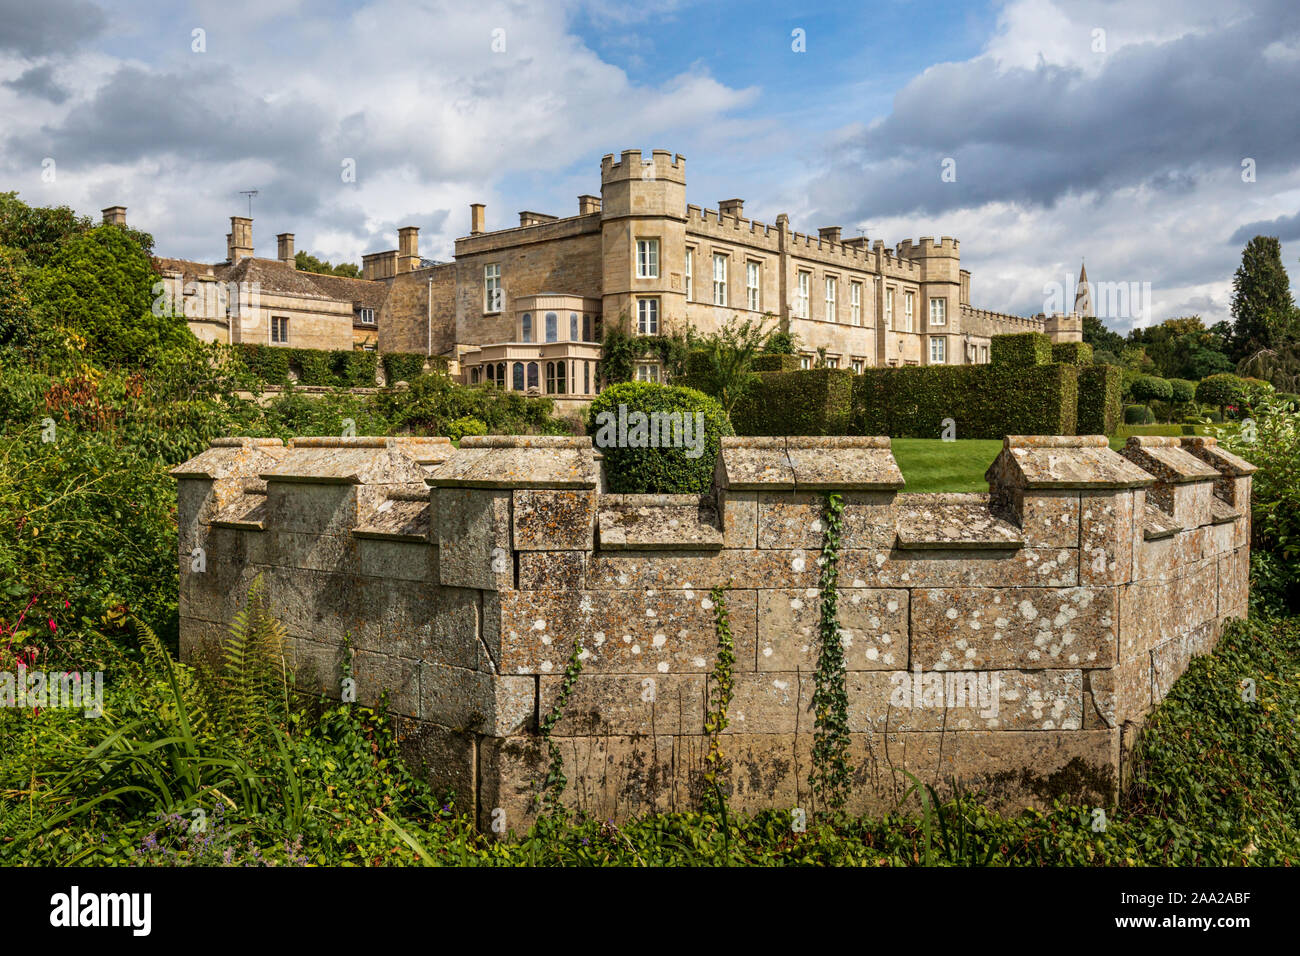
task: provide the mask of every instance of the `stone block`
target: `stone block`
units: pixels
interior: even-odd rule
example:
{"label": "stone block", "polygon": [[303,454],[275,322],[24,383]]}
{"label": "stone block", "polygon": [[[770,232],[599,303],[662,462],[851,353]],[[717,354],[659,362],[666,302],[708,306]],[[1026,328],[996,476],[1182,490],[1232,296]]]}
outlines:
{"label": "stone block", "polygon": [[[847,670],[898,669],[908,667],[908,591],[900,589],[841,588],[838,599],[838,617]],[[766,589],[758,591],[758,668],[763,671],[811,671],[816,669],[819,650],[820,592],[817,587],[800,589]]]}
{"label": "stone block", "polygon": [[[582,673],[574,684],[562,716],[551,733],[555,736],[702,734],[706,709],[706,679],[704,675],[658,674],[652,675],[589,674]],[[563,681],[563,676],[541,676],[539,715],[544,718],[554,706]]]}
{"label": "stone block", "polygon": [[724,547],[728,549],[756,549],[758,545],[757,529],[758,525],[758,492],[721,491]]}
{"label": "stone block", "polygon": [[1133,578],[1133,552],[1135,509],[1135,500],[1132,492],[1125,490],[1096,491],[1086,490],[1080,493],[1080,584],[1086,586],[1124,584]]}
{"label": "stone block", "polygon": [[357,486],[350,484],[325,484],[300,481],[268,480],[267,485],[267,500],[265,526],[268,531],[293,532],[316,535],[349,535],[357,523]]}
{"label": "stone block", "polygon": [[435,489],[436,498],[435,531],[439,552],[439,581],[445,586],[506,591],[514,586],[514,561],[511,548],[511,491],[479,488],[439,487]]}
{"label": "stone block", "polygon": [[911,609],[911,664],[926,670],[1076,668],[1106,667],[1115,662],[1119,621],[1117,591],[1105,588],[1061,588],[955,589],[939,588],[914,591]]}
{"label": "stone block", "polygon": [[518,563],[518,587],[523,590],[541,590],[550,589],[571,590],[587,588],[589,551],[557,551],[553,552],[520,552],[517,557]]}
{"label": "stone block", "polygon": [[423,582],[432,587],[438,584],[437,548],[427,542],[418,542],[364,538],[357,538],[355,542],[360,573],[365,576],[389,580],[402,580]]}
{"label": "stone block", "polygon": [[[1083,722],[1083,672],[1078,670],[1021,670],[898,672],[858,672],[848,675],[849,721],[851,732],[908,732],[1027,731],[1080,730]],[[805,692],[810,701],[813,688],[809,686]],[[811,676],[804,679],[811,685]]]}
{"label": "stone block", "polygon": [[533,677],[503,676],[425,661],[420,664],[420,717],[451,728],[470,731],[490,737],[504,737],[526,731],[534,725],[536,706],[536,685]]}
{"label": "stone block", "polygon": [[594,490],[580,489],[518,489],[513,491],[513,548],[519,551],[591,550],[593,546],[597,496]]}
{"label": "stone block", "polygon": [[378,706],[386,694],[388,710],[410,717],[420,717],[420,675],[421,665],[418,660],[360,649],[353,654],[352,671],[356,684],[357,702],[370,707]]}
{"label": "stone block", "polygon": [[[502,592],[500,596],[501,674],[557,674],[562,673],[576,639],[585,650],[584,673],[705,674],[713,668],[717,647],[713,602],[708,591],[679,591],[571,592],[533,591]],[[756,601],[753,591],[728,591],[727,598],[738,672],[754,670],[756,657]]]}
{"label": "stone block", "polygon": [[[758,548],[763,549],[804,549],[818,554],[823,546],[825,495],[800,492],[763,492],[758,495]],[[895,533],[894,493],[866,491],[862,492],[845,492],[840,495],[843,502],[841,550],[887,548],[893,547]]]}
{"label": "stone block", "polygon": [[1020,493],[1014,504],[1014,516],[1019,525],[1026,548],[1078,548],[1080,539],[1080,493],[1076,490],[1037,489]]}
{"label": "stone block", "polygon": [[476,739],[473,734],[444,727],[429,722],[398,716],[393,724],[400,754],[410,770],[425,779],[439,796],[450,794],[453,807],[458,811],[476,810],[477,780]]}

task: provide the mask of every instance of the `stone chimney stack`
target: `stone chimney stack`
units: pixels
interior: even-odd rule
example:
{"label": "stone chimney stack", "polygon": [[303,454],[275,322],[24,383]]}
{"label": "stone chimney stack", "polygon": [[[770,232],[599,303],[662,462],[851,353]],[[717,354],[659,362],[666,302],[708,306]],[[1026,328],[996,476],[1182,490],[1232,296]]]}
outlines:
{"label": "stone chimney stack", "polygon": [[727,218],[743,218],[743,199],[734,198],[733,199],[723,200],[719,202],[719,211],[720,217]]}
{"label": "stone chimney stack", "polygon": [[234,264],[245,258],[252,258],[254,253],[251,231],[252,225],[252,218],[231,216],[231,231],[228,235],[228,260]]}
{"label": "stone chimney stack", "polygon": [[819,237],[824,240],[829,240],[837,243],[841,242],[841,237],[842,227],[838,226],[831,226],[829,227],[823,227],[819,228]]}
{"label": "stone chimney stack", "polygon": [[471,228],[470,235],[478,235],[485,232],[485,204],[479,203],[471,204]]}
{"label": "stone chimney stack", "polygon": [[126,206],[115,205],[106,208],[102,210],[103,224],[108,225],[126,226]]}
{"label": "stone chimney stack", "polygon": [[292,267],[296,268],[294,241],[294,233],[282,233],[277,235],[277,257],[279,261]]}
{"label": "stone chimney stack", "polygon": [[418,251],[418,227],[412,226],[398,228],[399,244],[397,266],[397,272],[401,273],[413,271],[419,268],[420,259]]}
{"label": "stone chimney stack", "polygon": [[600,197],[585,194],[578,197],[579,207],[579,215],[586,215],[600,212],[602,207]]}

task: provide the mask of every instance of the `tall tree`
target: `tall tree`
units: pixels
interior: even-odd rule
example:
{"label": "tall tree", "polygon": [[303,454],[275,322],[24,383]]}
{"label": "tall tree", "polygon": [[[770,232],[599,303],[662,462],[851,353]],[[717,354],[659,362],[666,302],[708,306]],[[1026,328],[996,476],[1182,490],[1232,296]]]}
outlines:
{"label": "tall tree", "polygon": [[1125,343],[1123,336],[1108,329],[1102,321],[1094,316],[1083,316],[1083,341],[1093,347],[1094,353],[1104,351],[1118,356],[1123,350]]}
{"label": "tall tree", "polygon": [[1280,243],[1278,237],[1256,236],[1249,241],[1243,250],[1241,263],[1233,279],[1233,298],[1231,310],[1234,321],[1231,349],[1232,359],[1239,361],[1262,349],[1276,348],[1284,343],[1293,332],[1295,307],[1289,286],[1289,279],[1281,259]]}

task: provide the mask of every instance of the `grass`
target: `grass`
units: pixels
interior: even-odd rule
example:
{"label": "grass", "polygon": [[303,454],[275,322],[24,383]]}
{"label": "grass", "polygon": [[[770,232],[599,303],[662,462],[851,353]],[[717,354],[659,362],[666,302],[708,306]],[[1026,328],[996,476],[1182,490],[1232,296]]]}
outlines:
{"label": "grass", "polygon": [[[892,443],[893,452],[906,481],[905,492],[963,493],[988,491],[988,485],[984,478],[985,472],[1001,450],[1003,442],[996,440],[959,440],[948,442],[937,439],[893,438]],[[1111,436],[1108,441],[1112,450],[1118,451],[1126,445],[1127,437]]]}
{"label": "grass", "polygon": [[892,442],[893,452],[906,481],[905,492],[986,492],[989,487],[983,476],[1002,448],[1002,442],[997,440],[960,440],[948,442],[937,439],[894,438]]}

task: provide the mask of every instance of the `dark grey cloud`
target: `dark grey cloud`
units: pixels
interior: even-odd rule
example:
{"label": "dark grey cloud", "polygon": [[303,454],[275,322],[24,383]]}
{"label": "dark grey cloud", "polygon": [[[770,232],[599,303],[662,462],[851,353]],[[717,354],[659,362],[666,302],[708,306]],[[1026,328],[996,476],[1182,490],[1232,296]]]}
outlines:
{"label": "dark grey cloud", "polygon": [[[1240,169],[1242,158],[1254,158],[1260,170],[1288,170],[1300,164],[1296,133],[1300,128],[1300,96],[1276,94],[1300,89],[1300,58],[1263,55],[1268,45],[1300,37],[1300,4],[1277,0],[1259,5],[1253,15],[1221,28],[1158,43],[1133,44],[1116,50],[1097,74],[1040,61],[1036,67],[1002,69],[990,57],[937,65],[913,80],[896,96],[891,114],[848,139],[835,162],[813,187],[817,206],[858,217],[919,213],[934,214],[1002,200],[1049,208],[1063,196],[1138,186],[1174,194],[1190,192],[1209,176]],[[941,182],[941,163],[948,156],[956,161],[957,182]]]}
{"label": "dark grey cloud", "polygon": [[86,0],[0,0],[0,52],[9,52],[30,58],[71,51],[101,32],[107,23],[106,14],[96,5]]}
{"label": "dark grey cloud", "polygon": [[69,95],[68,91],[54,80],[52,66],[47,64],[30,68],[13,80],[5,81],[3,85],[23,94],[48,101],[55,104],[60,104],[66,101]]}
{"label": "dark grey cloud", "polygon": [[1294,214],[1280,216],[1272,220],[1263,220],[1246,224],[1235,231],[1229,241],[1235,245],[1244,244],[1257,235],[1274,236],[1285,242],[1300,239],[1300,211]]}

